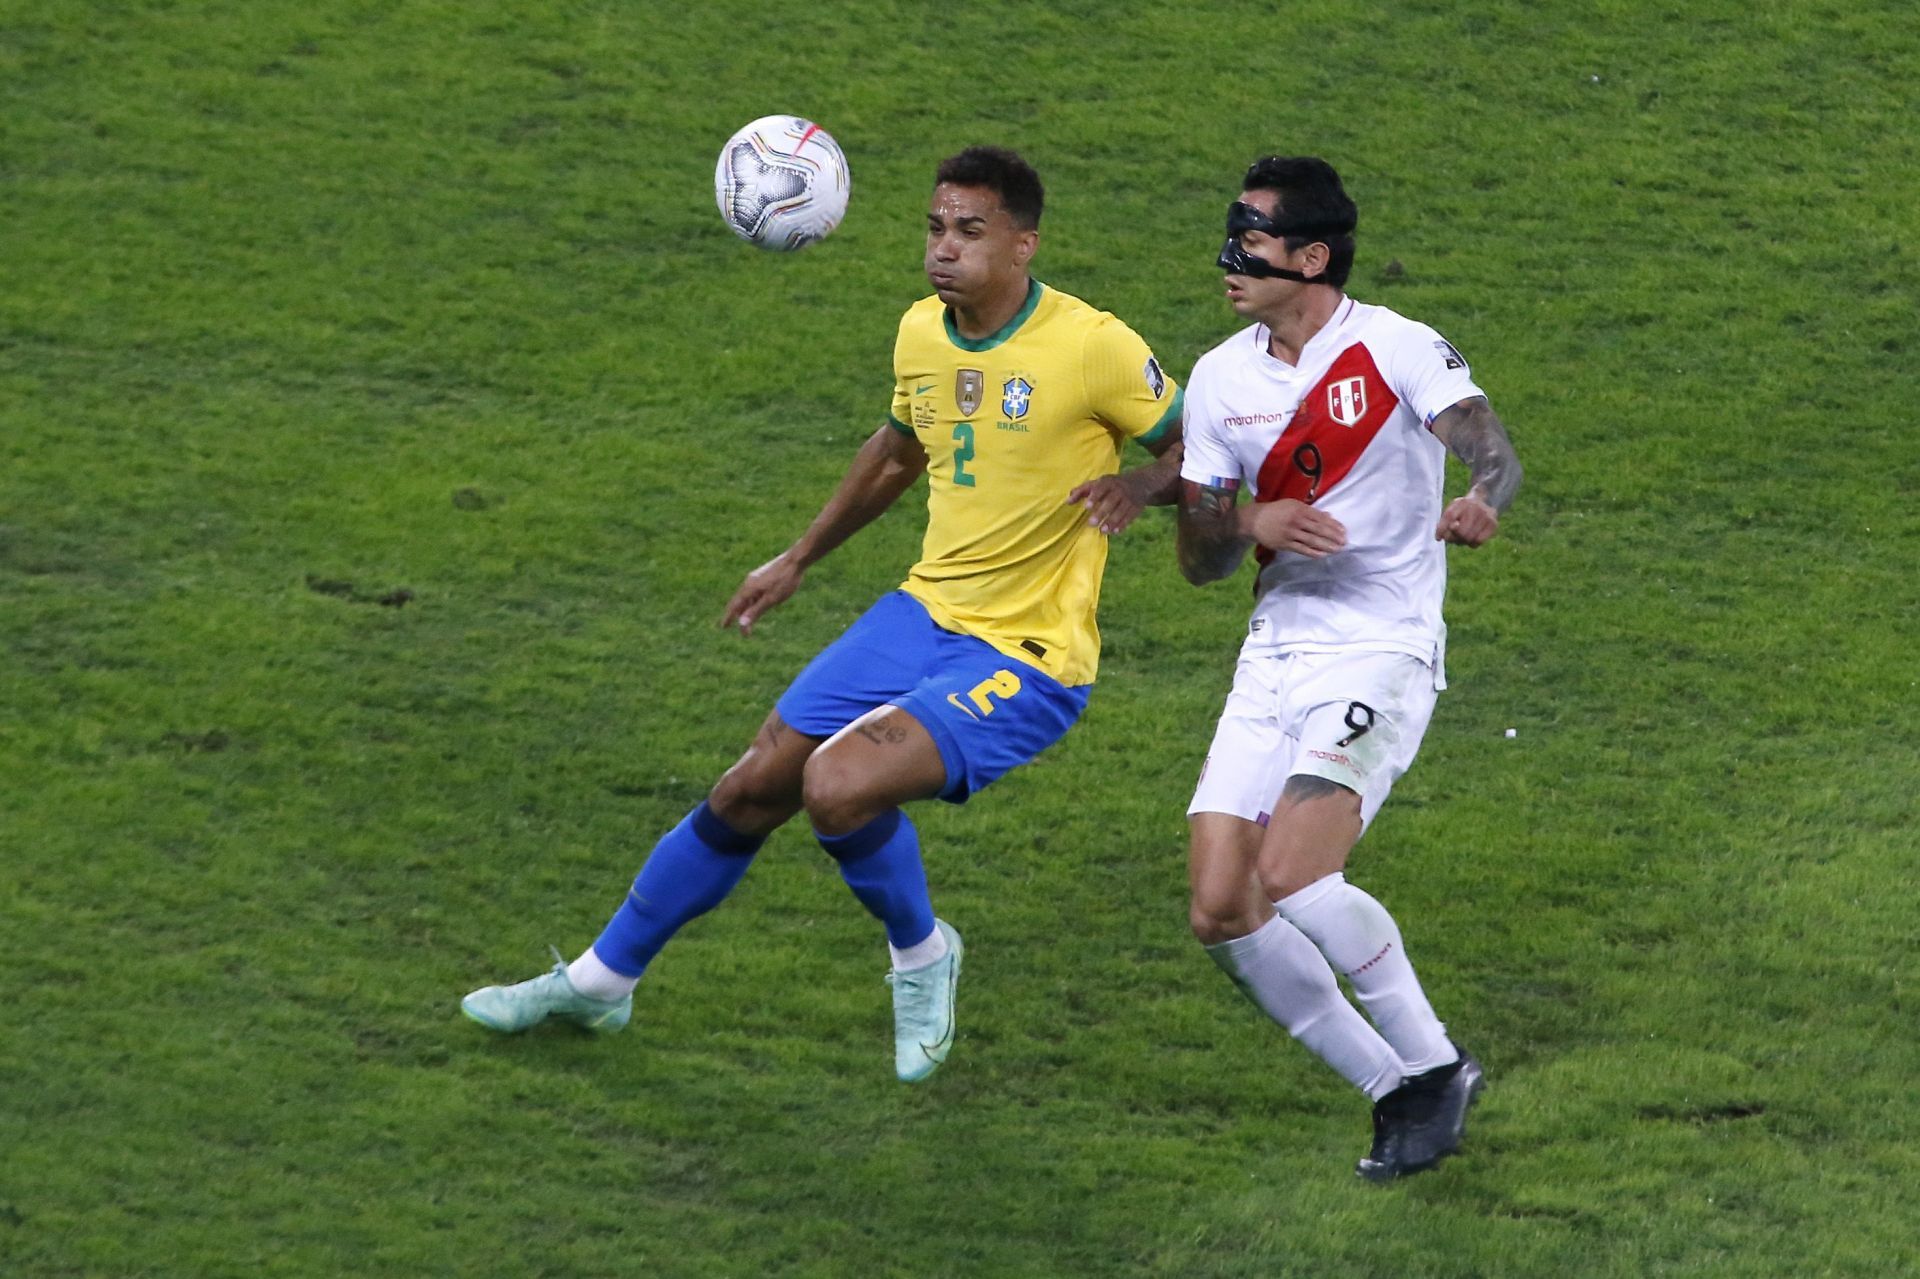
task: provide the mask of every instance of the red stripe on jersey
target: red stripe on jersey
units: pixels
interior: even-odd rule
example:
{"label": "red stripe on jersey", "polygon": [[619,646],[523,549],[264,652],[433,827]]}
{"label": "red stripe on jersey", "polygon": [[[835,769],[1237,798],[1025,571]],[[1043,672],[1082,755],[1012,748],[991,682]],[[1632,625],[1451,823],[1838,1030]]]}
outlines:
{"label": "red stripe on jersey", "polygon": [[1289,498],[1311,503],[1343,479],[1399,405],[1398,397],[1389,388],[1364,344],[1357,343],[1339,354],[1323,377],[1303,397],[1294,415],[1261,465],[1255,499],[1264,503]]}
{"label": "red stripe on jersey", "polygon": [[[1259,471],[1255,500],[1266,503],[1289,498],[1311,504],[1345,477],[1399,405],[1399,399],[1387,385],[1364,344],[1356,343],[1338,356],[1321,379],[1303,397],[1291,421],[1270,450]],[[1261,547],[1256,557],[1262,566],[1272,559],[1273,552]]]}

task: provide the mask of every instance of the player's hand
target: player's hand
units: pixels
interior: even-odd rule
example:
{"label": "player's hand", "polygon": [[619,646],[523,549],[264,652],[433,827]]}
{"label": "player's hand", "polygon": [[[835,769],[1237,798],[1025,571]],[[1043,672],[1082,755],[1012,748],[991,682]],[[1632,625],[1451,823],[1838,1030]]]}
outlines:
{"label": "player's hand", "polygon": [[1145,507],[1146,502],[1125,475],[1109,475],[1077,485],[1068,495],[1068,504],[1085,506],[1088,513],[1088,523],[1108,535],[1119,534],[1134,521]]}
{"label": "player's hand", "polygon": [[1288,551],[1319,559],[1343,548],[1346,543],[1346,531],[1341,523],[1329,515],[1295,499],[1282,499],[1274,502],[1256,504],[1242,508],[1243,530],[1260,545],[1276,551]]}
{"label": "player's hand", "polygon": [[750,635],[755,622],[768,611],[782,603],[794,594],[804,578],[804,570],[790,560],[787,554],[783,553],[750,572],[729,602],[719,624],[723,629],[737,625],[742,635]]}
{"label": "player's hand", "polygon": [[1435,539],[1474,548],[1483,545],[1494,537],[1498,530],[1499,516],[1497,511],[1475,493],[1471,491],[1449,504],[1444,510],[1435,532]]}

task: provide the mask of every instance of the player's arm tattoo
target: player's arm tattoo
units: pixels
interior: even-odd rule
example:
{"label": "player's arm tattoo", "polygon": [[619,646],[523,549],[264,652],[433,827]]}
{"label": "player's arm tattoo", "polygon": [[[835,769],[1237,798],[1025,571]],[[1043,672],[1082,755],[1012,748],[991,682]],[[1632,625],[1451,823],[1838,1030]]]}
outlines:
{"label": "player's arm tattoo", "polygon": [[1236,503],[1239,480],[1235,477],[1218,477],[1206,483],[1183,479],[1177,521],[1177,547],[1180,569],[1188,581],[1198,586],[1233,574],[1253,540],[1238,534]]}
{"label": "player's arm tattoo", "polygon": [[1432,432],[1469,470],[1471,488],[1497,512],[1504,513],[1510,505],[1521,483],[1522,468],[1505,428],[1484,397],[1473,397],[1457,404],[1437,415],[1432,424]]}

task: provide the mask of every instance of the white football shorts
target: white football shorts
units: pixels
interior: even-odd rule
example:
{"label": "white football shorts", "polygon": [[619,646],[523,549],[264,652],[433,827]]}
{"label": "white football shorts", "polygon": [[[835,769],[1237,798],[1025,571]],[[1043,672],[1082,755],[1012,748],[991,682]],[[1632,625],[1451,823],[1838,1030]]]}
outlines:
{"label": "white football shorts", "polygon": [[1361,795],[1363,824],[1371,822],[1397,779],[1410,767],[1431,718],[1441,677],[1431,665],[1407,654],[1374,650],[1242,654],[1188,813],[1221,812],[1265,825],[1288,777],[1299,775],[1321,776]]}

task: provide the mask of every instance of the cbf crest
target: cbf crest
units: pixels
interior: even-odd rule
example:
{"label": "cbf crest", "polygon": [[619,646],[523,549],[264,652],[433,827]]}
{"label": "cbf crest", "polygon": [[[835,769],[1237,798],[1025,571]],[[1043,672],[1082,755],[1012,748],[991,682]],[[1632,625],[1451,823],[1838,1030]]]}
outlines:
{"label": "cbf crest", "polygon": [[1024,417],[1028,411],[1033,391],[1032,385],[1022,377],[1015,375],[1007,379],[1003,385],[1002,413],[1008,420],[1018,420]]}
{"label": "cbf crest", "polygon": [[1365,416],[1366,405],[1365,380],[1362,376],[1335,381],[1328,388],[1328,414],[1334,421],[1343,426],[1352,427]]}
{"label": "cbf crest", "polygon": [[984,388],[984,374],[980,370],[962,368],[956,373],[955,396],[960,415],[964,418],[972,418],[982,403]]}

